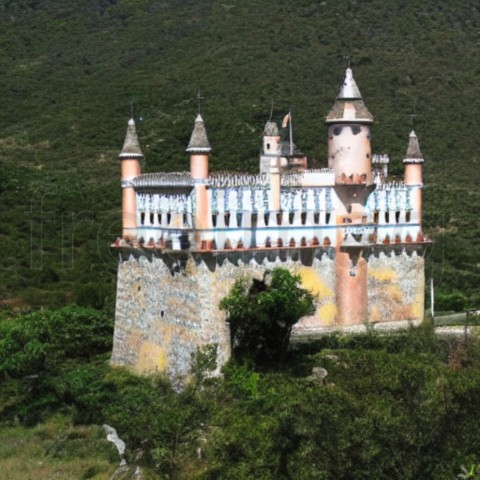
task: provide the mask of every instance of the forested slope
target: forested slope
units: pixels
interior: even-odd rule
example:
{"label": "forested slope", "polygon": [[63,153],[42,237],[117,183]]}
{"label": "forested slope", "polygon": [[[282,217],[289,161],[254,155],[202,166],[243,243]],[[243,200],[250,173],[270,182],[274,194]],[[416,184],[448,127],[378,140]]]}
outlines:
{"label": "forested slope", "polygon": [[9,306],[60,305],[96,292],[99,305],[113,300],[116,262],[107,245],[120,233],[119,215],[120,199],[118,152],[122,144],[132,98],[135,102],[139,133],[146,158],[145,171],[188,169],[188,159],[185,151],[197,108],[196,95],[200,88],[205,97],[203,111],[212,147],[212,169],[256,170],[261,132],[274,100],[274,117],[279,119],[292,107],[295,141],[316,165],[326,165],[326,132],[323,120],[333,102],[349,56],[366,104],[375,117],[373,148],[376,153],[390,153],[392,173],[401,174],[401,164],[412,124],[409,115],[415,113],[415,126],[425,158],[425,205],[426,231],[435,239],[427,274],[434,272],[440,292],[464,291],[473,306],[480,303],[478,292],[480,250],[477,221],[479,144],[478,125],[480,61],[480,7],[475,0],[424,0],[418,3],[389,0],[353,1],[245,1],[183,0],[164,2],[149,0],[3,0],[0,4],[0,91],[3,99],[0,120],[0,239],[3,254],[0,261],[0,299]]}

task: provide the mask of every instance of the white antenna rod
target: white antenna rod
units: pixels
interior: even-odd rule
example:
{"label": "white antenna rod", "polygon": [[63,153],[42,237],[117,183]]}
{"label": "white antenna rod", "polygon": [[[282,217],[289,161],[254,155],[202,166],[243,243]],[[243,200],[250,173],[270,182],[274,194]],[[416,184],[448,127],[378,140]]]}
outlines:
{"label": "white antenna rod", "polygon": [[434,319],[434,281],[432,276],[431,278],[430,286],[431,296],[431,315],[433,321]]}

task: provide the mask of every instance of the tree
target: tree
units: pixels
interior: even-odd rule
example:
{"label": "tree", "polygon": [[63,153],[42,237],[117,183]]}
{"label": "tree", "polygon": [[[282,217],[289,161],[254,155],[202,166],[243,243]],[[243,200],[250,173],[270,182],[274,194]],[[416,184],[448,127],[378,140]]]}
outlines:
{"label": "tree", "polygon": [[250,360],[258,364],[284,360],[288,349],[292,327],[301,317],[313,314],[315,309],[314,298],[310,292],[300,286],[300,277],[290,273],[287,269],[277,268],[271,272],[267,272],[262,280],[258,280],[244,277],[237,280],[228,296],[221,301],[220,308],[226,311],[231,331],[232,353],[234,358],[239,361]]}

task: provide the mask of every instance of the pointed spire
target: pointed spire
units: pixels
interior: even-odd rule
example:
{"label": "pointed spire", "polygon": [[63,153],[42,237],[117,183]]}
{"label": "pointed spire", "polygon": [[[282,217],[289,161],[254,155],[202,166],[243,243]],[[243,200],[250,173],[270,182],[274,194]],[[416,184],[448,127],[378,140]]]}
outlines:
{"label": "pointed spire", "polygon": [[403,163],[423,163],[424,161],[420,148],[417,135],[413,129],[409,136],[409,142],[407,150],[406,156],[403,161]]}
{"label": "pointed spire", "polygon": [[339,89],[334,105],[326,118],[326,124],[337,123],[373,123],[373,117],[364,104],[362,96],[354,78],[351,68],[347,68],[344,79]]}
{"label": "pointed spire", "polygon": [[345,100],[346,99],[362,99],[362,97],[353,75],[351,68],[347,68],[345,75],[344,80],[340,87],[339,91],[336,98]]}
{"label": "pointed spire", "polygon": [[136,131],[135,122],[131,117],[128,123],[127,131],[123,147],[121,152],[119,156],[120,159],[135,158],[143,159],[143,154],[140,147],[138,136]]}
{"label": "pointed spire", "polygon": [[194,128],[186,152],[193,153],[208,153],[211,151],[211,147],[209,143],[203,119],[200,113],[196,116]]}

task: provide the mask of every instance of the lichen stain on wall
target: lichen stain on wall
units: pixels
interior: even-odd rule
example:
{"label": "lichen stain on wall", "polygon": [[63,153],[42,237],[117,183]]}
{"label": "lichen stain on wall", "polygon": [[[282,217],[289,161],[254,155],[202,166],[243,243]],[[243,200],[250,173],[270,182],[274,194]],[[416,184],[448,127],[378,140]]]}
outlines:
{"label": "lichen stain on wall", "polygon": [[166,370],[168,366],[168,358],[164,348],[149,341],[146,341],[141,344],[137,361],[134,367],[134,371],[138,373],[149,372],[162,372]]}
{"label": "lichen stain on wall", "polygon": [[311,292],[318,300],[322,300],[326,298],[333,298],[334,294],[332,290],[325,283],[320,277],[318,273],[311,268],[307,267],[300,267],[298,272],[301,279],[301,283],[303,287]]}
{"label": "lichen stain on wall", "polygon": [[335,318],[337,313],[337,309],[336,305],[332,303],[328,303],[321,306],[319,310],[318,314],[322,323],[326,326],[332,326],[334,323]]}
{"label": "lichen stain on wall", "polygon": [[401,303],[403,299],[403,293],[398,284],[393,284],[388,287],[387,291],[387,295],[388,295],[392,302],[397,302]]}
{"label": "lichen stain on wall", "polygon": [[383,268],[379,269],[370,269],[368,270],[368,274],[375,280],[379,282],[392,282],[396,280],[396,276],[397,276],[395,271],[387,268]]}

